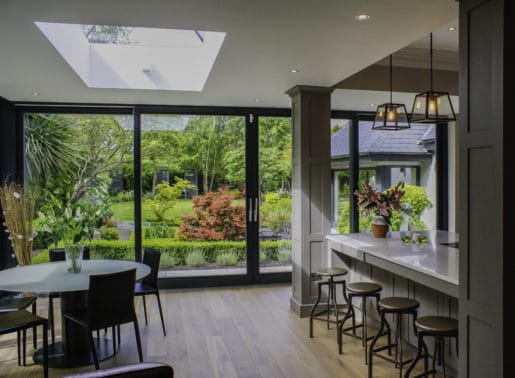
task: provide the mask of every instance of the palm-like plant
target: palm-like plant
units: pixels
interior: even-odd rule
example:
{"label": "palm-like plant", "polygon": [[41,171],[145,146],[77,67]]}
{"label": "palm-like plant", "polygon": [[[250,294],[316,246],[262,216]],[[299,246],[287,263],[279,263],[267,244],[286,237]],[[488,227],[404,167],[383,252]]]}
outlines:
{"label": "palm-like plant", "polygon": [[27,114],[25,122],[25,148],[26,158],[25,162],[26,176],[30,183],[42,187],[47,186],[49,177],[58,177],[63,181],[72,181],[78,166],[76,158],[75,134],[72,128],[67,123],[62,121],[58,115],[35,114]]}

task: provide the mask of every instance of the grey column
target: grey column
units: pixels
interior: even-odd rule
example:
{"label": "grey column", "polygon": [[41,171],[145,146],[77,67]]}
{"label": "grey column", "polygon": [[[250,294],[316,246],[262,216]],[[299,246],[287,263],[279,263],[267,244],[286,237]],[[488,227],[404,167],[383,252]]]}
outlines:
{"label": "grey column", "polygon": [[316,288],[311,281],[312,273],[321,267],[327,265],[327,252],[325,236],[331,232],[331,198],[330,187],[331,183],[330,160],[330,96],[332,88],[308,86],[295,86],[286,92],[292,99],[293,137],[292,159],[293,195],[292,244],[292,296],[290,300],[291,309],[300,316],[307,316],[315,300]]}

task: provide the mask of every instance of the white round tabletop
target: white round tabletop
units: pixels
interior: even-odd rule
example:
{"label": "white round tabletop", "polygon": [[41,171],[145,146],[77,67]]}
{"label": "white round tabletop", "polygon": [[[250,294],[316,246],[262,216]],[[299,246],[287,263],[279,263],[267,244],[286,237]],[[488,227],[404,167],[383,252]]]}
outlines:
{"label": "white round tabletop", "polygon": [[72,273],[68,272],[65,261],[29,265],[17,267],[0,271],[0,290],[19,292],[34,292],[38,293],[51,292],[60,292],[84,290],[89,290],[89,279],[90,275],[115,273],[136,268],[136,280],[142,279],[150,273],[150,267],[144,264],[132,261],[118,260],[82,260],[82,268],[80,273]]}

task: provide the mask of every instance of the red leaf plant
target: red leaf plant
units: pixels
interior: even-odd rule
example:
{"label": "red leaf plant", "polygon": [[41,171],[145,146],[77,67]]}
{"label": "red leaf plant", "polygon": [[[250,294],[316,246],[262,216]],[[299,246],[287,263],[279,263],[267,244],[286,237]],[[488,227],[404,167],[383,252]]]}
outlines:
{"label": "red leaf plant", "polygon": [[404,183],[400,182],[395,186],[383,192],[378,191],[373,188],[366,182],[360,185],[361,189],[354,192],[358,200],[358,204],[363,210],[363,214],[368,217],[373,214],[377,216],[383,216],[388,224],[390,224],[390,218],[393,210],[401,210],[401,206],[400,202],[405,192],[402,190],[404,187]]}

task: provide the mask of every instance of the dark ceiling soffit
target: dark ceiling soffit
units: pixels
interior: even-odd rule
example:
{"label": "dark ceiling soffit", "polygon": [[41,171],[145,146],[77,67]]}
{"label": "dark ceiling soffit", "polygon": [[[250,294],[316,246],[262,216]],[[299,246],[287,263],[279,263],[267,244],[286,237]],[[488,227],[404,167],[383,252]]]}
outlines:
{"label": "dark ceiling soffit", "polygon": [[[388,66],[378,65],[372,65],[345,79],[335,85],[334,88],[343,89],[385,91],[389,91],[389,70]],[[393,73],[393,92],[419,93],[427,90],[430,80],[430,72],[428,69],[405,67],[396,67]],[[435,90],[445,91],[452,95],[457,96],[459,92],[459,84],[458,86],[459,73],[454,71],[440,70],[433,70],[434,84]]]}

